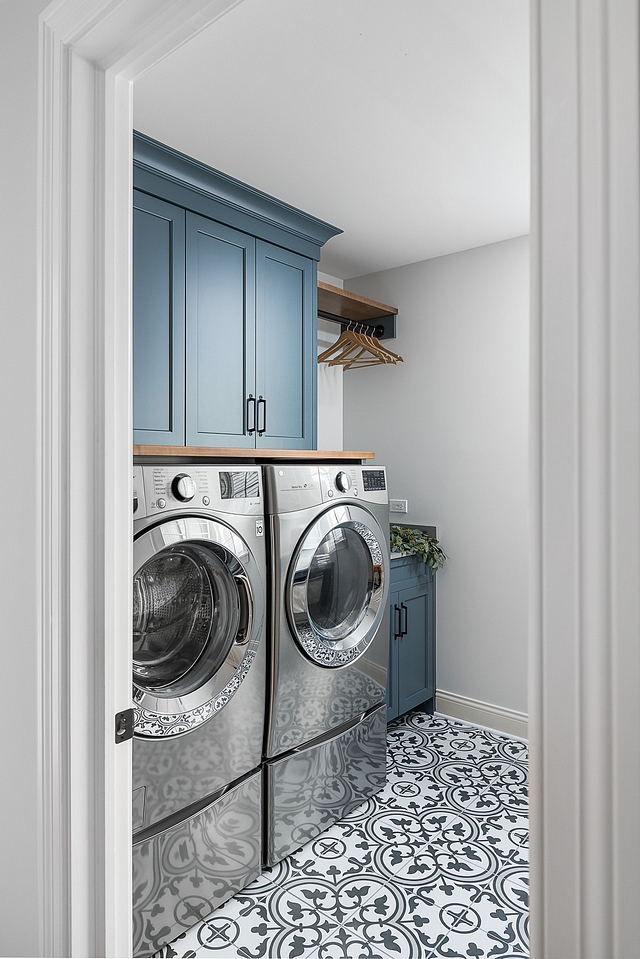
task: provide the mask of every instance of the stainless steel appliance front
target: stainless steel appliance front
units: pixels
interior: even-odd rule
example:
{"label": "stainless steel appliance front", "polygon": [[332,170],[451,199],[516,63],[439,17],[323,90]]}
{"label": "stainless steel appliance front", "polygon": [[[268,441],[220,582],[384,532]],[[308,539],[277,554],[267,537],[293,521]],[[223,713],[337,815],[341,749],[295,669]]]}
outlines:
{"label": "stainless steel appliance front", "polygon": [[388,660],[388,600],[389,584],[388,505],[386,490],[365,491],[361,467],[349,467],[350,484],[346,492],[338,490],[336,479],[346,471],[336,468],[311,466],[265,467],[265,481],[270,538],[271,641],[272,649],[270,687],[265,753],[268,759],[316,738],[385,701]]}
{"label": "stainless steel appliance front", "polygon": [[222,793],[203,808],[174,822],[169,820],[164,828],[147,831],[134,840],[133,855],[134,928],[135,954],[148,957],[198,922],[261,874],[262,799],[261,776],[259,770]]}
{"label": "stainless steel appliance front", "polygon": [[[173,919],[164,907],[174,869],[168,847],[178,849],[172,837],[189,833],[192,849],[194,812],[222,795],[245,795],[247,787],[234,794],[237,784],[259,771],[263,743],[266,682],[265,603],[266,566],[264,512],[261,476],[256,467],[144,466],[134,470],[133,681],[134,728],[133,777],[134,859],[157,894],[139,888],[134,907],[134,955],[145,955],[150,947],[146,928],[162,929],[165,943],[182,931],[178,905]],[[228,898],[253,879],[253,871],[232,870],[223,876],[214,866],[207,878],[218,890],[213,899]],[[217,848],[216,831],[198,826],[201,841]],[[254,842],[255,828],[248,823],[247,841]],[[163,911],[163,925],[150,920]],[[151,936],[155,951],[162,936]]]}
{"label": "stainless steel appliance front", "polygon": [[384,787],[386,776],[386,703],[333,735],[269,761],[265,765],[266,815],[266,837],[265,861],[270,867],[325,830]]}
{"label": "stainless steel appliance front", "polygon": [[[386,750],[386,729],[370,718],[386,701],[389,620],[388,615],[389,570],[388,531],[388,503],[384,468],[376,467],[373,478],[364,467],[284,466],[264,467],[270,541],[271,661],[265,745],[267,788],[267,828],[270,864],[293,850],[294,834],[303,842],[302,830],[291,831],[282,819],[288,801],[280,799],[282,781],[277,770],[300,770],[300,751],[333,737],[338,744],[343,733],[362,738],[363,748],[378,757]],[[357,782],[346,798],[307,815],[323,828],[335,821],[358,794]],[[319,793],[318,782],[325,780],[323,761],[316,759],[309,763],[311,795]],[[379,765],[374,764],[376,788],[381,788]],[[348,750],[343,753],[349,770]],[[329,755],[324,750],[312,755]]]}

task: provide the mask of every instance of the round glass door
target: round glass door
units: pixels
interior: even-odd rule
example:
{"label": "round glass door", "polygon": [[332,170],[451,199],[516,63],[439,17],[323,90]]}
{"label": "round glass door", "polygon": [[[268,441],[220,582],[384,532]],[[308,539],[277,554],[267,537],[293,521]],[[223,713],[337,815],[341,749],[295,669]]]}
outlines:
{"label": "round glass door", "polygon": [[196,543],[186,543],[169,547],[145,563],[135,575],[133,585],[133,680],[140,688],[161,695],[181,696],[189,693],[215,674],[225,660],[237,636],[240,614],[239,590],[224,560],[209,547]]}
{"label": "round glass door", "polygon": [[350,505],[342,505],[333,508],[316,520],[304,535],[292,563],[288,588],[288,616],[294,636],[307,656],[321,665],[336,667],[352,662],[363,653],[375,635],[383,614],[387,589],[383,532],[372,515],[362,508]]}
{"label": "round glass door", "polygon": [[137,735],[160,736],[180,734],[207,720],[231,698],[247,674],[257,650],[264,614],[263,584],[254,558],[242,539],[222,523],[197,517],[168,521],[142,533],[134,543],[133,616],[133,692]]}

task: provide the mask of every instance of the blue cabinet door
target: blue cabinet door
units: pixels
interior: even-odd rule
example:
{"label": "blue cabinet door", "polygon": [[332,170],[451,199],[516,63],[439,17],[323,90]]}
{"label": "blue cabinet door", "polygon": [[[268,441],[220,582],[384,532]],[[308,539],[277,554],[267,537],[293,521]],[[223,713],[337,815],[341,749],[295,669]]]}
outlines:
{"label": "blue cabinet door", "polygon": [[389,675],[387,700],[389,721],[420,705],[432,710],[435,704],[436,672],[436,581],[433,572],[416,557],[404,557],[391,562],[391,573]]}
{"label": "blue cabinet door", "polygon": [[317,316],[316,262],[208,218],[136,191],[134,210],[134,310],[133,343],[134,442],[144,444],[251,448],[314,449],[316,444]]}
{"label": "blue cabinet door", "polygon": [[256,389],[258,398],[256,444],[258,448],[293,449],[314,449],[316,442],[316,411],[315,407],[317,366],[317,290],[315,261],[258,239],[256,247]]}
{"label": "blue cabinet door", "polygon": [[185,445],[184,395],[185,356],[184,351],[185,314],[184,307],[184,252],[185,214],[183,209],[135,190],[133,216],[133,411],[134,443],[157,445]]}
{"label": "blue cabinet door", "polygon": [[199,215],[187,213],[186,384],[186,445],[218,447],[251,447],[255,446],[255,295],[255,238]]}
{"label": "blue cabinet door", "polygon": [[398,591],[398,601],[401,623],[401,637],[396,641],[397,651],[397,668],[398,714],[401,715],[413,708],[424,703],[435,695],[435,677],[431,665],[430,625],[432,618],[433,591],[431,584],[409,587]]}

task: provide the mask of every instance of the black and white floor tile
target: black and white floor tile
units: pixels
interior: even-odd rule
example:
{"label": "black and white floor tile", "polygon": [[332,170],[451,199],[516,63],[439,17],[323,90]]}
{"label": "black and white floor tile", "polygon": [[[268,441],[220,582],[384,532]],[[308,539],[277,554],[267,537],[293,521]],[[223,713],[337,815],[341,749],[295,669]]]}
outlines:
{"label": "black and white floor tile", "polygon": [[521,959],[528,956],[528,846],[526,742],[442,716],[413,712],[388,727],[388,780],[385,789],[336,825],[255,881],[252,885],[156,955],[163,957],[216,957],[220,959],[427,959],[476,959]]}

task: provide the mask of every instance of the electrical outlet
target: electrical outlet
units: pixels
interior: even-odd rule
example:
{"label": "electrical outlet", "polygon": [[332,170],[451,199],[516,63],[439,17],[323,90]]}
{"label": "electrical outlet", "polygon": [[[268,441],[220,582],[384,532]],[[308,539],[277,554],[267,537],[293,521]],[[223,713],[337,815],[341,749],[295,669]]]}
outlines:
{"label": "electrical outlet", "polygon": [[404,499],[391,499],[389,504],[390,512],[408,513],[408,501]]}

